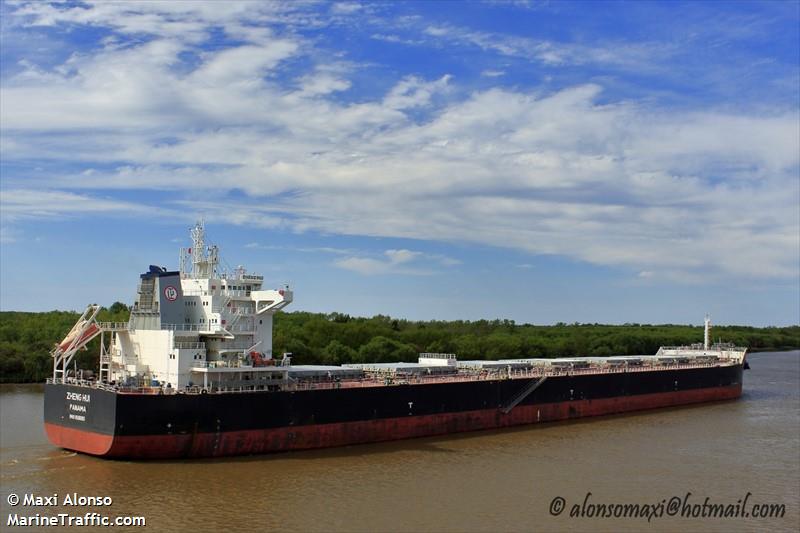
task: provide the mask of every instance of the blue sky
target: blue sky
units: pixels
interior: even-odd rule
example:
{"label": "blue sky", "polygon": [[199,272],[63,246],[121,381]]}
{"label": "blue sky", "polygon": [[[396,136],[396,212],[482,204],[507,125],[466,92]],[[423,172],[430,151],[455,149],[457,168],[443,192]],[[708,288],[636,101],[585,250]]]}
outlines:
{"label": "blue sky", "polygon": [[0,3],[0,239],[0,308],[8,310],[78,309],[91,302],[133,301],[137,277],[150,263],[176,267],[178,247],[188,245],[188,228],[201,216],[230,268],[243,264],[275,286],[288,282],[295,290],[293,309],[423,319],[509,318],[520,322],[699,323],[708,311],[717,323],[765,325],[800,324],[800,2],[364,2],[79,2],[4,2]]}

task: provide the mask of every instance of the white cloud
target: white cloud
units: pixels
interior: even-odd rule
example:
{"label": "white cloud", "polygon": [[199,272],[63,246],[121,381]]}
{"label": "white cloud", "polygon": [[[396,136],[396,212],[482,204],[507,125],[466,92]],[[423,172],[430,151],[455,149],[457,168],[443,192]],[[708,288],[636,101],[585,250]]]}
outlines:
{"label": "white cloud", "polygon": [[282,60],[292,55],[298,48],[298,44],[287,40],[276,40],[276,41],[258,46],[252,45],[246,45],[224,50],[210,55],[210,59],[191,75],[189,82],[195,85],[215,87],[224,87],[230,84],[259,84],[265,73],[273,68]]}
{"label": "white cloud", "polygon": [[[6,224],[26,219],[46,218],[103,213],[112,213],[130,215],[164,213],[160,209],[134,203],[110,199],[99,198],[68,192],[53,190],[19,189],[7,189],[0,192],[0,211],[3,220]],[[6,234],[13,238],[14,232],[6,225]]]}
{"label": "white cloud", "polygon": [[[279,35],[247,23],[249,19],[272,21],[301,15],[273,6],[250,12],[237,3],[212,14],[206,4],[104,3],[85,8],[30,4],[23,8],[36,24],[78,23],[113,26],[124,43],[109,40],[101,50],[84,52],[49,70],[28,63],[19,74],[4,78],[0,96],[3,159],[10,161],[39,159],[66,163],[77,171],[67,174],[4,175],[3,211],[6,221],[101,212],[132,213],[145,208],[122,200],[99,197],[91,191],[172,190],[178,199],[160,209],[219,222],[343,234],[470,242],[567,257],[672,279],[796,277],[798,266],[798,114],[795,108],[750,112],[710,109],[704,112],[658,109],[641,102],[601,103],[602,85],[583,84],[552,92],[494,88],[459,96],[451,77],[402,76],[383,94],[354,101],[337,101],[337,94],[353,88],[356,78],[347,67],[333,68],[319,60],[303,74],[280,77],[281,67],[291,59],[314,59],[312,44],[289,32]],[[524,39],[491,41],[492,34],[466,34],[459,27],[430,26],[428,36],[464,41],[511,55],[527,54],[548,63],[579,61],[583,50]],[[353,252],[335,264],[360,273],[421,272],[458,262],[397,249],[376,257]],[[209,53],[194,45],[216,23],[243,41]],[[650,49],[622,48],[608,56],[595,49],[590,56],[606,62],[640,60]],[[125,43],[126,36],[146,32],[161,37]],[[227,200],[234,189],[246,199]],[[191,51],[195,59],[187,64],[182,58]]]}
{"label": "white cloud", "polygon": [[318,253],[338,255],[352,255],[358,253],[356,250],[345,248],[327,247],[321,246],[317,247],[299,246],[275,245],[267,245],[256,242],[252,242],[245,245],[245,248],[267,250],[280,250],[305,253]]}
{"label": "white cloud", "polygon": [[674,47],[663,43],[629,43],[619,42],[597,43],[589,45],[572,42],[568,43],[534,39],[516,35],[486,32],[452,25],[429,25],[422,30],[423,34],[453,45],[477,47],[503,56],[526,59],[550,66],[557,66],[591,64],[599,64],[650,71],[657,67],[658,61],[670,56],[674,51]]}
{"label": "white cloud", "polygon": [[347,15],[355,13],[363,9],[365,7],[359,3],[353,2],[335,2],[331,8],[332,12],[339,14],[343,14]]}
{"label": "white cloud", "polygon": [[126,36],[146,35],[180,39],[187,42],[199,42],[207,38],[212,28],[222,28],[232,37],[248,39],[251,43],[258,41],[262,31],[256,24],[300,22],[310,26],[321,25],[322,21],[316,19],[303,2],[280,3],[276,2],[253,2],[245,0],[231,0],[224,2],[190,1],[172,2],[159,2],[147,0],[128,0],[124,2],[109,2],[102,0],[88,0],[80,5],[65,3],[21,2],[15,9],[12,24],[27,26],[55,26],[59,24],[75,24],[110,28]]}
{"label": "white cloud", "polygon": [[338,260],[333,263],[341,268],[366,275],[371,275],[393,273],[398,273],[395,266],[390,262],[377,259],[360,257],[350,257]]}
{"label": "white cloud", "polygon": [[395,85],[384,99],[384,105],[390,109],[406,109],[428,105],[435,94],[445,92],[451,77],[450,75],[444,75],[438,80],[431,82],[427,82],[416,77],[412,76],[405,78]]}
{"label": "white cloud", "polygon": [[300,80],[301,90],[298,96],[307,97],[326,95],[335,92],[344,91],[351,87],[350,81],[328,72],[319,72],[312,75],[305,76]]}
{"label": "white cloud", "polygon": [[333,262],[338,267],[365,275],[393,274],[418,275],[429,275],[436,272],[435,266],[451,267],[462,263],[458,260],[438,254],[428,254],[421,252],[404,249],[389,249],[384,252],[382,258],[359,256],[351,256],[339,259]]}
{"label": "white cloud", "polygon": [[420,39],[410,39],[401,37],[395,34],[375,33],[370,36],[372,39],[386,42],[410,45],[417,46],[425,44],[425,41]]}
{"label": "white cloud", "polygon": [[385,251],[385,254],[389,260],[390,264],[396,265],[400,264],[407,263],[422,255],[420,252],[416,252],[404,249],[391,249]]}

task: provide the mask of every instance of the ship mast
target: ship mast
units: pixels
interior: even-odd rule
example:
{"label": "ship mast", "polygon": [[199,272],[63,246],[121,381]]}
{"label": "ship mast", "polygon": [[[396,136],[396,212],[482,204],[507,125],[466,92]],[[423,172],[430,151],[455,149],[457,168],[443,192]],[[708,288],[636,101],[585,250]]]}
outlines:
{"label": "ship mast", "polygon": [[193,244],[190,250],[192,258],[192,274],[194,278],[205,277],[209,277],[202,274],[202,267],[205,262],[205,248],[204,221],[201,220],[196,223],[195,227],[191,229],[190,233]]}
{"label": "ship mast", "polygon": [[708,314],[706,314],[704,324],[704,350],[709,350],[710,344],[710,336],[711,322],[710,318]]}
{"label": "ship mast", "polygon": [[[205,237],[204,222],[201,218],[191,230],[192,246],[190,249],[181,248],[180,253],[180,267],[183,277],[189,277],[197,279],[211,278],[215,276],[217,272],[217,267],[219,262],[217,245],[205,246]],[[191,270],[189,273],[189,261],[191,261]]]}

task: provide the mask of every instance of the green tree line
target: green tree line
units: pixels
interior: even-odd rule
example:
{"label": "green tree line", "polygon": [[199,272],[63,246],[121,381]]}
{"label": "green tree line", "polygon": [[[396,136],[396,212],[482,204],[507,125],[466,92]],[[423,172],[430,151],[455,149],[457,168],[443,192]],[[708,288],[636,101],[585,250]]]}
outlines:
{"label": "green tree line", "polygon": [[[275,315],[274,354],[291,352],[294,364],[328,364],[415,361],[419,352],[455,352],[460,359],[489,359],[537,357],[633,355],[655,353],[661,345],[682,345],[702,341],[703,327],[670,324],[658,325],[631,324],[617,325],[565,323],[548,326],[518,324],[510,320],[446,321],[409,321],[381,315],[366,318],[337,313],[326,314],[295,311]],[[0,382],[41,382],[52,373],[51,347],[66,335],[79,316],[76,312],[53,311],[44,313],[0,312]],[[749,347],[751,351],[800,349],[800,326],[779,327],[717,326],[712,331],[714,339]],[[78,368],[97,369],[99,354],[99,339],[94,339],[87,349],[76,356]],[[100,310],[99,321],[127,321],[129,309],[119,302]]]}

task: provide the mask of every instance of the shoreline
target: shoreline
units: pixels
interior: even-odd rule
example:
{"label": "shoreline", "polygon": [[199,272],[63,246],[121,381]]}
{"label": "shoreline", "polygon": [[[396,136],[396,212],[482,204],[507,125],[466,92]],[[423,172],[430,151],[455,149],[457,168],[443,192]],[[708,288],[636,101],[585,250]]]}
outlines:
{"label": "shoreline", "polygon": [[[748,350],[748,355],[759,353],[783,353],[796,351],[796,352],[800,353],[800,347],[794,347],[796,348],[776,349],[766,349]],[[0,386],[9,385],[20,385],[41,384],[43,385],[47,382],[43,381],[31,381],[9,382],[0,381]]]}

